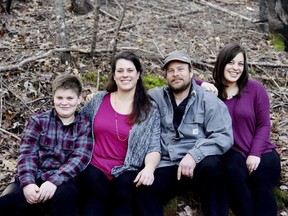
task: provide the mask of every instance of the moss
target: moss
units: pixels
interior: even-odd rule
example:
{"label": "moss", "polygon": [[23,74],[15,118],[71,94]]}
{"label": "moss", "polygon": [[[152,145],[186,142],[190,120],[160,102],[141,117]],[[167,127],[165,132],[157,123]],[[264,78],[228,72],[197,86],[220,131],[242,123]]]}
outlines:
{"label": "moss", "polygon": [[281,209],[282,209],[288,206],[288,194],[276,187],[275,186],[274,192],[276,199],[278,208]]}
{"label": "moss", "polygon": [[172,199],[164,206],[164,215],[167,216],[175,216],[177,211],[177,206],[178,198],[176,197]]}
{"label": "moss", "polygon": [[143,78],[144,84],[147,90],[151,89],[151,88],[164,86],[166,83],[166,79],[163,79],[165,78],[159,76],[159,75],[146,74]]}
{"label": "moss", "polygon": [[271,42],[271,43],[276,50],[279,51],[284,51],[285,49],[284,38],[280,35],[276,33],[273,33],[269,34],[269,39]]}

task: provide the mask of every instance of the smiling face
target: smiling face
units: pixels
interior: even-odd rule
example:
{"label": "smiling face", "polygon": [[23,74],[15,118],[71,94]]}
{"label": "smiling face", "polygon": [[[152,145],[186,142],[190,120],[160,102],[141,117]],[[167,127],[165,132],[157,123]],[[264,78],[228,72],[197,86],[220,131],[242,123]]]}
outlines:
{"label": "smiling face", "polygon": [[189,88],[190,88],[191,83],[191,79],[193,76],[193,74],[189,67],[190,66],[186,63],[185,63],[178,61],[172,61],[167,65],[166,70],[166,78],[168,86],[169,86],[174,93],[178,93],[183,92]]}
{"label": "smiling face", "polygon": [[74,90],[70,89],[59,88],[55,91],[54,95],[53,100],[54,98],[54,106],[59,117],[62,121],[64,121],[68,119],[73,118],[78,105],[81,103],[81,97],[78,96]]}
{"label": "smiling face", "polygon": [[229,85],[235,84],[242,74],[244,70],[244,58],[243,53],[238,53],[231,61],[227,63],[224,69],[224,77],[227,82],[228,86]]}
{"label": "smiling face", "polygon": [[140,72],[138,72],[135,66],[131,61],[123,59],[118,59],[116,63],[115,71],[113,76],[115,81],[118,88],[118,90],[126,91],[135,90],[137,82],[139,78],[140,74]]}

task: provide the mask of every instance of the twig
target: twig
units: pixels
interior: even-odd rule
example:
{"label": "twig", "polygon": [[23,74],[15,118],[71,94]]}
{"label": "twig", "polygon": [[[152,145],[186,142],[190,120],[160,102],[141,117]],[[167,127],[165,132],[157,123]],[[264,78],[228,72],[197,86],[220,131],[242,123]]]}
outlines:
{"label": "twig", "polygon": [[[102,9],[99,9],[100,12],[115,20],[118,21],[120,20],[116,17],[110,14]],[[99,4],[100,3],[96,4],[99,5]]]}
{"label": "twig", "polygon": [[0,101],[0,128],[2,125],[2,110],[3,102],[2,99],[3,101],[3,96],[2,91],[3,93],[3,89],[2,86],[3,88],[2,84],[3,80],[2,79],[2,74],[0,74],[0,83],[1,87],[0,85],[1,92]]}
{"label": "twig", "polygon": [[159,47],[153,39],[153,43],[156,47],[158,51],[162,58],[164,58],[164,56],[162,52],[160,51]]}
{"label": "twig", "polygon": [[19,141],[21,140],[18,136],[0,127],[0,131],[1,131],[13,137]]}
{"label": "twig", "polygon": [[41,100],[48,99],[50,98],[48,97],[44,97],[42,98],[38,98],[34,100],[26,102],[28,104],[30,104]]}
{"label": "twig", "polygon": [[286,64],[277,63],[277,64],[270,63],[264,62],[248,62],[249,65],[261,66],[274,67],[284,67],[284,68],[288,67],[288,65]]}
{"label": "twig", "polygon": [[[273,80],[272,81],[281,93],[281,91],[282,91],[280,87],[273,77],[272,77],[264,70],[260,67],[258,66],[256,66],[257,68],[263,71],[266,75],[267,76],[269,77],[269,80]],[[283,94],[283,95],[286,100],[287,102],[288,100],[285,94]]]}
{"label": "twig", "polygon": [[250,22],[254,22],[254,20],[252,19],[237,13],[232,11],[230,11],[227,9],[223,7],[221,7],[211,3],[204,0],[200,0],[196,2],[199,3],[203,5],[208,6],[215,9],[223,12],[235,17],[237,17]]}
{"label": "twig", "polygon": [[99,90],[100,80],[100,70],[97,70],[97,79],[96,90],[98,91]]}
{"label": "twig", "polygon": [[4,83],[3,82],[4,87],[10,92],[18,99],[28,108],[31,113],[35,113],[34,112],[25,102],[26,101],[21,100],[23,99],[21,98],[15,94],[15,93],[10,90],[12,89],[8,87],[10,86],[8,86]]}
{"label": "twig", "polygon": [[[2,73],[8,71],[20,71],[24,72],[24,71],[21,67],[30,62],[45,58],[57,52],[76,52],[84,54],[90,54],[91,52],[90,50],[78,48],[56,48],[51,50],[50,50],[45,53],[37,55],[37,56],[30,57],[25,59],[16,65],[0,66],[0,73]],[[136,47],[118,47],[119,50],[134,50],[142,52],[148,56],[152,59],[158,58],[162,58],[162,56],[149,51]],[[288,68],[288,64],[276,64],[261,62],[248,62],[249,65],[252,65],[276,67]],[[213,67],[211,64],[209,64],[199,61],[201,60],[192,59],[192,60],[195,64],[199,64],[210,68]],[[111,49],[99,49],[94,51],[96,52],[94,53],[110,52],[114,51]]]}
{"label": "twig", "polygon": [[123,10],[123,8],[120,3],[116,0],[114,0],[115,2],[121,10],[122,12]]}

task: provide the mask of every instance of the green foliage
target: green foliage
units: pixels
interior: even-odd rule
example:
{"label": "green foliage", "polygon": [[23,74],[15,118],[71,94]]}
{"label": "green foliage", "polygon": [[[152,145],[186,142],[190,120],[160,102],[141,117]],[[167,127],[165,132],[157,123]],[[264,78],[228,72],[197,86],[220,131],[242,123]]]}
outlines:
{"label": "green foliage", "polygon": [[282,209],[288,206],[288,195],[283,191],[276,187],[274,189],[274,193],[276,198],[277,204],[279,209]]}
{"label": "green foliage", "polygon": [[256,75],[256,73],[254,69],[253,71],[252,67],[249,72],[250,76],[252,77]]}
{"label": "green foliage", "polygon": [[272,33],[270,34],[269,35],[269,39],[271,42],[274,48],[278,51],[284,51],[285,48],[284,39],[282,36],[276,33]]}
{"label": "green foliage", "polygon": [[91,83],[95,83],[96,85],[98,77],[98,76],[96,71],[92,71],[85,73],[82,77],[82,81],[86,83],[86,82]]}
{"label": "green foliage", "polygon": [[150,74],[146,74],[143,78],[144,84],[147,90],[151,89],[151,88],[164,86],[166,83],[166,79],[165,79],[162,77],[155,75]]}
{"label": "green foliage", "polygon": [[[82,76],[82,79],[84,85],[90,85],[88,84],[95,86],[96,86],[98,78],[98,73],[95,71],[91,71],[86,73]],[[100,75],[99,86],[99,90],[101,90],[106,83],[107,81],[107,77],[103,75],[101,77]]]}

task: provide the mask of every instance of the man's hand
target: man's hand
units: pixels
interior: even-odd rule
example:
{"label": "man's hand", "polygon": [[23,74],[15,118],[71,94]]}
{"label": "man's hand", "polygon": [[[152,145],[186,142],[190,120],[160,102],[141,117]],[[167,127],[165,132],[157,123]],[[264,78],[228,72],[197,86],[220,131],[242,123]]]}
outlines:
{"label": "man's hand", "polygon": [[40,192],[39,190],[40,195],[39,198],[39,202],[43,202],[47,201],[47,200],[52,198],[57,188],[58,187],[49,181],[45,181],[40,187]]}
{"label": "man's hand", "polygon": [[136,186],[137,187],[141,186],[139,185],[144,185],[148,186],[153,184],[154,180],[154,173],[153,175],[154,169],[150,169],[149,167],[145,166],[145,168],[140,171],[133,182],[136,183],[137,183]]}
{"label": "man's hand", "polygon": [[186,176],[191,178],[193,177],[193,173],[196,166],[196,163],[192,156],[190,154],[186,154],[180,162],[179,167],[178,165],[177,178],[179,180],[181,179],[181,175]]}
{"label": "man's hand", "polygon": [[201,85],[201,87],[205,88],[204,89],[213,93],[217,96],[218,96],[218,89],[214,86],[215,85],[207,82],[203,82]]}
{"label": "man's hand", "polygon": [[30,204],[34,204],[40,202],[38,201],[39,199],[39,195],[40,197],[39,191],[40,191],[39,187],[35,184],[30,184],[26,185],[23,189],[23,192],[27,202]]}
{"label": "man's hand", "polygon": [[246,160],[246,165],[248,169],[250,174],[257,169],[260,163],[261,159],[260,157],[249,155]]}

